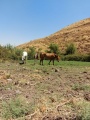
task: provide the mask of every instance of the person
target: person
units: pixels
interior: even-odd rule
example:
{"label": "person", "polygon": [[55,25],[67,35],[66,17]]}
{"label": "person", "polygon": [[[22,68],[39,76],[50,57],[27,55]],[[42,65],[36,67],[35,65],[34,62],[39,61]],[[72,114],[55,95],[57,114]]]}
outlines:
{"label": "person", "polygon": [[26,63],[28,54],[27,53],[26,51],[23,51],[22,58],[23,63]]}

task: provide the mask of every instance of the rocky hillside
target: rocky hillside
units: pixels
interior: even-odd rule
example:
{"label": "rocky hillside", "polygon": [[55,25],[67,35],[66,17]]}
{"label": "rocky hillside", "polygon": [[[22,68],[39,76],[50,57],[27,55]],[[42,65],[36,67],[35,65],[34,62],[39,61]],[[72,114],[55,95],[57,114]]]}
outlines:
{"label": "rocky hillside", "polygon": [[70,25],[55,33],[50,35],[51,36],[48,36],[44,38],[34,40],[24,44],[18,46],[18,48],[22,48],[27,49],[30,47],[34,46],[37,50],[40,49],[43,51],[47,49],[48,46],[52,43],[57,43],[59,46],[61,51],[64,52],[66,48],[66,45],[70,43],[74,43],[76,47],[78,52],[81,53],[90,53],[90,18],[86,18],[88,19],[85,19]]}

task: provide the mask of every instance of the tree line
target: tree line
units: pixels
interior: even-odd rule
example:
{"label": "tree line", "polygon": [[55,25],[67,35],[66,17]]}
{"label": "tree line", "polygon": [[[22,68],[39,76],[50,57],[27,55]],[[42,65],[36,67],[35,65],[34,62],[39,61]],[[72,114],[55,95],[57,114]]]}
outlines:
{"label": "tree line", "polygon": [[[90,54],[86,55],[78,55],[77,52],[75,45],[72,43],[66,46],[66,49],[64,53],[61,52],[59,46],[57,44],[53,43],[51,43],[48,47],[46,51],[44,52],[53,53],[60,55],[61,59],[64,60],[68,60],[83,61],[89,61],[90,63]],[[13,46],[9,44],[5,45],[7,46],[1,46],[0,44],[0,60],[21,60],[23,49],[18,49],[18,48]],[[33,59],[34,59],[34,56],[36,52],[41,52],[40,51],[42,50],[40,49],[37,51],[36,50],[36,48],[34,47],[29,47],[28,52],[28,60]]]}

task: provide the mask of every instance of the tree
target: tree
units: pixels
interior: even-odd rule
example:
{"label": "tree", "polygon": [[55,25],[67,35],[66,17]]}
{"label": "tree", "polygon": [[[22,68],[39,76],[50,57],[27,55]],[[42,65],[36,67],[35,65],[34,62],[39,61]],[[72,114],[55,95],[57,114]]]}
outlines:
{"label": "tree", "polygon": [[73,43],[69,44],[67,47],[65,55],[66,53],[66,55],[70,54],[74,54],[76,50],[76,49]]}
{"label": "tree", "polygon": [[33,59],[36,52],[35,47],[30,47],[28,53],[28,59]]}
{"label": "tree", "polygon": [[53,43],[51,43],[48,48],[50,50],[46,52],[48,52],[58,54],[60,53],[59,46],[57,44]]}

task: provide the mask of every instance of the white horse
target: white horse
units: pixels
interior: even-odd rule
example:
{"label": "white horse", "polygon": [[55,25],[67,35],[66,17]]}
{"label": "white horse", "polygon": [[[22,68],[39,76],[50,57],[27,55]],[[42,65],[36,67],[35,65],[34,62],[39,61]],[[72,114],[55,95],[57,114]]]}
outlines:
{"label": "white horse", "polygon": [[22,55],[22,59],[23,63],[26,63],[27,57],[28,55],[26,51],[24,51]]}

